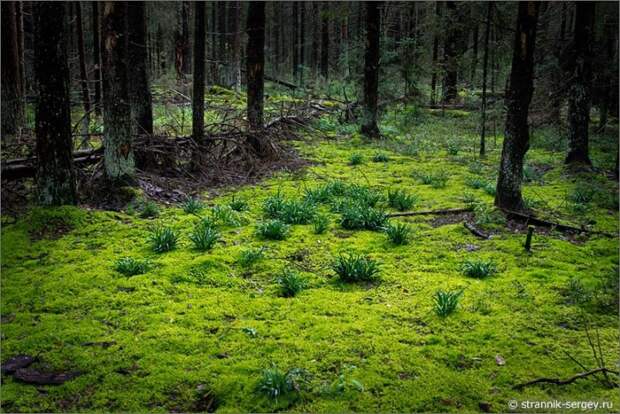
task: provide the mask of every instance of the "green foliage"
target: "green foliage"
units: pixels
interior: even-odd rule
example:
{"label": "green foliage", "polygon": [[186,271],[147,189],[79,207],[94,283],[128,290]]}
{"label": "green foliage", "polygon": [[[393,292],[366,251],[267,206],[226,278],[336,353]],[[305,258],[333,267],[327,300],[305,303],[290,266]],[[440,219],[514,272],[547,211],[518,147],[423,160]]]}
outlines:
{"label": "green foliage", "polygon": [[343,228],[351,230],[371,230],[376,231],[382,229],[387,222],[387,217],[384,212],[367,206],[362,204],[354,203],[345,203],[340,208],[341,217],[340,220],[340,224]]}
{"label": "green foliage", "polygon": [[591,185],[582,182],[578,182],[575,186],[567,195],[567,201],[574,204],[587,204],[591,202],[594,198],[596,191]]}
{"label": "green foliage", "polygon": [[37,207],[32,208],[28,213],[24,221],[27,225],[30,236],[37,238],[56,238],[71,230],[84,221],[86,215],[84,211],[72,206],[63,206],[51,208]]}
{"label": "green foliage", "polygon": [[264,258],[264,248],[259,248],[255,249],[248,249],[241,251],[241,252],[236,262],[242,267],[247,268],[253,265],[259,261]]}
{"label": "green foliage", "polygon": [[307,280],[296,272],[287,268],[285,268],[276,279],[277,284],[279,285],[280,293],[281,297],[293,297],[303,290],[307,287]]}
{"label": "green foliage", "polygon": [[204,251],[211,250],[214,246],[220,239],[220,235],[218,231],[214,226],[203,221],[196,225],[192,233],[190,233],[189,238],[193,242],[194,246],[197,250]]}
{"label": "green foliage", "polygon": [[308,381],[309,374],[305,370],[297,368],[292,369],[286,372],[281,371],[277,366],[273,366],[262,371],[262,375],[257,388],[259,392],[263,394],[268,398],[276,401],[280,398],[290,397],[292,393],[296,395],[299,391]]}
{"label": "green foliage", "polygon": [[503,215],[497,210],[495,208],[484,203],[479,203],[474,206],[475,223],[482,226],[497,224],[501,224],[505,223],[505,219]]}
{"label": "green foliage", "polygon": [[527,183],[542,182],[542,178],[544,174],[541,170],[536,168],[536,167],[529,163],[525,163],[523,167],[523,174],[522,172],[523,181]]}
{"label": "green foliage", "polygon": [[140,217],[143,218],[153,218],[158,217],[160,213],[158,205],[155,202],[151,201],[146,201],[141,205],[140,212]]}
{"label": "green foliage", "polygon": [[323,390],[322,392],[326,394],[335,396],[344,394],[349,390],[355,390],[353,391],[363,392],[364,390],[363,384],[358,380],[351,378],[351,374],[357,367],[353,365],[345,365],[343,370],[339,374],[336,380]]}
{"label": "green foliage", "polygon": [[497,267],[495,263],[491,260],[473,259],[468,259],[462,264],[461,269],[464,275],[469,277],[481,279],[492,275],[497,273]]}
{"label": "green foliage", "polygon": [[312,222],[313,226],[313,230],[315,234],[322,234],[326,232],[328,230],[330,221],[328,216],[321,214],[317,214]]}
{"label": "green foliage", "polygon": [[260,238],[271,240],[283,240],[287,238],[290,230],[290,228],[287,224],[280,220],[269,220],[258,224],[257,229],[257,233]]}
{"label": "green foliage", "polygon": [[116,271],[128,277],[145,273],[149,270],[150,266],[150,262],[147,260],[139,260],[129,257],[124,257],[117,260],[114,267]]}
{"label": "green foliage", "polygon": [[362,155],[358,153],[354,153],[350,156],[349,161],[349,165],[354,166],[359,165],[363,163],[364,159]]}
{"label": "green foliage", "polygon": [[427,171],[414,173],[414,177],[420,181],[423,185],[429,185],[434,188],[438,189],[443,188],[447,185],[448,178],[448,173],[444,171]]}
{"label": "green foliage", "polygon": [[383,153],[377,153],[373,155],[372,161],[377,163],[382,162],[387,162],[389,161],[389,157],[387,154]]}
{"label": "green foliage", "polygon": [[476,195],[470,192],[466,192],[468,193],[463,193],[462,200],[466,205],[475,205],[479,203],[480,202],[476,196]]}
{"label": "green foliage", "polygon": [[307,198],[303,201],[293,200],[286,200],[278,194],[270,197],[263,203],[263,212],[267,218],[277,219],[287,224],[307,224],[313,220],[316,210],[316,205]]}
{"label": "green foliage", "polygon": [[177,232],[170,227],[166,227],[158,226],[153,229],[149,237],[149,240],[151,244],[152,250],[157,253],[161,253],[173,250],[176,248],[178,242],[179,236]]}
{"label": "green foliage", "polygon": [[463,290],[451,291],[438,290],[433,298],[434,300],[435,311],[437,315],[441,317],[445,317],[453,313],[457,308],[460,299],[463,293]]}
{"label": "green foliage", "polygon": [[215,222],[221,224],[225,226],[237,227],[241,226],[244,222],[243,218],[237,211],[233,210],[230,206],[226,205],[217,205],[211,210],[211,214]]}
{"label": "green foliage", "polygon": [[393,191],[388,189],[388,195],[387,197],[389,206],[399,211],[405,211],[411,209],[418,201],[418,197],[412,194],[407,194],[404,190],[398,189]]}
{"label": "green foliage", "polygon": [[487,181],[479,177],[471,177],[471,176],[466,178],[465,183],[468,187],[475,189],[479,189],[483,188],[487,185]]}
{"label": "green foliage", "polygon": [[486,183],[483,189],[487,194],[494,197],[496,194],[496,183],[492,182],[487,182],[489,183]]}
{"label": "green foliage", "polygon": [[398,245],[403,245],[408,244],[411,232],[411,231],[408,225],[404,223],[398,223],[394,225],[390,224],[385,228],[385,232],[388,237],[393,244]]}
{"label": "green foliage", "polygon": [[249,205],[245,199],[237,199],[233,196],[231,200],[228,204],[229,208],[234,211],[239,212],[243,212],[248,210],[249,209]]}
{"label": "green foliage", "polygon": [[383,195],[379,192],[372,189],[368,187],[359,185],[351,185],[345,190],[345,195],[348,201],[354,202],[360,205],[363,205],[369,207],[374,207],[383,200]]}
{"label": "green foliage", "polygon": [[196,214],[203,210],[204,208],[204,204],[200,199],[191,197],[189,197],[183,202],[182,206],[184,211],[185,212],[189,214]]}
{"label": "green foliage", "polygon": [[562,294],[565,298],[565,303],[571,305],[581,305],[587,303],[591,297],[591,293],[577,277],[571,277],[567,282],[565,286],[561,290]]}
{"label": "green foliage", "polygon": [[332,265],[332,269],[343,282],[352,282],[371,281],[377,278],[380,270],[377,262],[370,258],[362,255],[350,254],[345,255],[341,255],[336,259]]}
{"label": "green foliage", "polygon": [[448,154],[449,155],[454,156],[458,155],[458,153],[460,149],[460,142],[456,139],[452,139],[447,141],[446,146],[446,150]]}

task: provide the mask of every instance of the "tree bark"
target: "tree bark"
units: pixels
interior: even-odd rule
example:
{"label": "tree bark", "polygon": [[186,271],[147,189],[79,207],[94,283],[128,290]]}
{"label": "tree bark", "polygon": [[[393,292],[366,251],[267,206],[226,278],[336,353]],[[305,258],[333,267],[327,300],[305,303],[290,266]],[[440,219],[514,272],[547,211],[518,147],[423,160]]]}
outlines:
{"label": "tree bark", "polygon": [[226,19],[226,2],[218,1],[217,3],[217,21],[218,43],[218,61],[217,63],[219,67],[218,73],[220,74],[218,81],[219,84],[225,84],[225,76],[227,72],[226,64],[228,59],[227,52]]}
{"label": "tree bark", "polygon": [[[17,47],[18,51],[18,61],[20,77],[20,94],[23,99],[26,93],[26,82],[24,52],[24,26],[23,28],[24,21],[23,14],[24,16],[23,2],[19,1],[15,2],[16,22]],[[24,118],[23,112],[21,115],[22,119]],[[24,105],[22,105],[22,112],[24,109]]]}
{"label": "tree bark", "polygon": [[92,22],[93,44],[93,55],[94,73],[93,77],[94,83],[94,104],[96,108],[96,113],[101,115],[101,51],[100,33],[99,8],[99,2],[91,2],[92,12]]}
{"label": "tree bark", "polygon": [[193,85],[192,108],[192,131],[193,139],[199,144],[204,144],[204,103],[205,79],[205,2],[199,1],[194,3],[194,54]]}
{"label": "tree bark", "polygon": [[[247,45],[247,66],[246,70],[247,76],[247,111],[250,130],[262,130],[264,121],[263,116],[264,72],[264,54],[265,32],[265,3],[258,1],[251,1],[249,5],[247,23],[248,44]],[[263,152],[259,142],[253,143],[257,152]]]}
{"label": "tree bark", "polygon": [[127,2],[115,1],[105,1],[103,7],[102,35],[104,40],[104,65],[103,76],[104,86],[103,90],[104,108],[103,114],[104,128],[104,161],[107,178],[114,184],[122,185],[132,183],[135,172],[135,165],[131,129],[131,116],[128,91],[129,87],[128,77],[127,40]]}
{"label": "tree bark", "polygon": [[509,83],[506,93],[506,106],[507,110],[505,132],[495,202],[498,207],[515,211],[522,210],[523,206],[521,187],[524,157],[529,147],[528,112],[533,90],[534,54],[536,31],[540,3],[533,1],[518,3],[518,13],[514,44],[512,64]]}
{"label": "tree bark", "polygon": [[241,9],[241,5],[240,1],[235,1],[232,3],[233,11],[232,9],[233,16],[231,29],[232,31],[232,48],[233,82],[234,88],[238,91],[241,87],[241,43],[239,29],[239,25]]}
{"label": "tree bark", "polygon": [[23,122],[21,114],[23,114],[23,102],[21,94],[21,76],[19,62],[15,2],[11,1],[1,2],[1,18],[2,22],[1,27],[2,32],[1,41],[2,56],[1,87],[1,110],[2,114],[1,121],[1,129],[2,135],[13,135],[17,133]]}
{"label": "tree bark", "polygon": [[88,83],[89,82],[87,74],[85,56],[84,37],[82,19],[82,11],[81,4],[79,1],[75,3],[76,19],[76,32],[78,51],[78,55],[80,78],[82,97],[82,101],[84,112],[82,131],[83,138],[81,145],[83,147],[87,147],[88,143],[91,105],[90,102],[90,95]]}
{"label": "tree bark", "polygon": [[183,50],[182,71],[185,76],[190,73],[192,66],[192,58],[191,51],[189,26],[190,12],[191,2],[187,1],[183,1],[181,6],[182,24],[182,32],[181,32],[183,44]]}
{"label": "tree bark", "polygon": [[152,102],[147,67],[145,1],[133,1],[128,3],[128,25],[129,29],[128,40],[129,84],[129,96],[131,108],[132,122],[132,128],[135,134],[139,135],[144,134],[153,135],[153,127]]}
{"label": "tree bark", "polygon": [[38,87],[39,94],[36,106],[35,119],[37,170],[36,177],[38,202],[43,205],[54,205],[73,204],[77,203],[75,176],[73,167],[69,87],[69,70],[67,62],[66,47],[65,2],[35,2],[33,9],[34,17],[34,72]]}
{"label": "tree bark", "polygon": [[431,91],[430,103],[433,107],[436,103],[436,96],[437,74],[437,67],[438,55],[439,41],[438,26],[440,23],[440,4],[441,4],[438,0],[435,4],[435,19],[433,39],[432,66]]}
{"label": "tree bark", "polygon": [[321,74],[325,81],[327,81],[329,72],[329,21],[328,10],[329,6],[327,2],[322,2],[321,19],[321,62],[320,66],[321,70]]}
{"label": "tree bark", "polygon": [[444,45],[444,63],[443,91],[442,102],[446,104],[454,103],[457,97],[457,76],[458,70],[457,51],[458,33],[455,26],[458,24],[456,15],[457,11],[457,7],[454,1],[447,1],[446,6],[445,25],[446,35]]}
{"label": "tree bark", "polygon": [[380,22],[379,1],[366,2],[366,39],[365,52],[364,75],[364,109],[365,113],[361,130],[362,134],[370,138],[380,138],[380,133],[377,124],[378,86],[378,81],[379,61],[380,55],[379,51],[380,33]]}
{"label": "tree bark", "polygon": [[292,13],[291,20],[292,22],[291,27],[292,31],[293,61],[292,65],[293,75],[293,82],[297,83],[298,79],[299,61],[299,41],[298,37],[299,29],[299,1],[292,1]]}
{"label": "tree bark", "polygon": [[567,164],[575,164],[592,165],[589,156],[589,139],[588,132],[591,102],[592,64],[592,47],[595,12],[595,2],[577,1],[576,6],[576,15],[574,31],[574,49],[571,61],[572,73],[572,79],[569,92],[568,120],[569,126],[569,150],[565,162]]}
{"label": "tree bark", "polygon": [[485,26],[484,48],[483,61],[483,74],[481,106],[481,125],[480,148],[480,156],[483,157],[486,155],[486,127],[487,93],[487,79],[488,69],[489,47],[489,43],[491,23],[492,16],[493,2],[487,2],[487,10]]}
{"label": "tree bark", "polygon": [[319,9],[318,2],[311,2],[312,10],[312,15],[313,27],[312,34],[311,57],[312,77],[316,79],[318,70],[319,62],[319,56],[320,34],[321,34],[320,27],[320,13]]}
{"label": "tree bark", "polygon": [[300,25],[299,30],[299,67],[298,72],[299,80],[299,84],[303,85],[305,58],[305,21],[306,17],[305,13],[306,5],[303,1],[299,3],[299,9],[300,17],[299,21]]}
{"label": "tree bark", "polygon": [[473,88],[475,80],[478,61],[478,48],[479,28],[478,24],[475,24],[472,35],[472,59],[471,70],[470,83]]}

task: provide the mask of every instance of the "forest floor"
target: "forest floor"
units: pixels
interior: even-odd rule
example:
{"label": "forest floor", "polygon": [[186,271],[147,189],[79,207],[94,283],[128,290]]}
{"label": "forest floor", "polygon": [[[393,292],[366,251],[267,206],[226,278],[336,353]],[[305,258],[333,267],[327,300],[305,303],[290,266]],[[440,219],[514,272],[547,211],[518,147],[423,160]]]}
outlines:
{"label": "forest floor", "polygon": [[[509,401],[538,400],[604,401],[620,406],[619,389],[607,387],[602,375],[585,378],[568,385],[540,384],[514,390],[515,385],[541,377],[566,378],[597,366],[588,338],[592,339],[607,367],[617,369],[619,351],[617,301],[618,238],[601,235],[576,235],[541,229],[535,231],[531,252],[524,251],[525,229],[494,212],[491,205],[502,139],[489,138],[490,155],[480,162],[475,149],[477,114],[462,111],[430,111],[399,105],[386,112],[381,126],[386,139],[372,144],[361,139],[354,126],[340,125],[333,116],[323,116],[293,144],[310,165],[300,170],[279,172],[255,185],[221,188],[204,194],[207,206],[200,212],[186,213],[182,206],[163,206],[149,219],[143,204],[118,212],[79,208],[33,209],[15,221],[2,217],[2,360],[21,354],[39,357],[32,367],[40,370],[80,374],[57,386],[28,385],[5,375],[2,388],[2,411],[120,411],[316,412],[509,411]],[[593,138],[594,173],[569,173],[562,164],[565,144],[552,129],[534,131],[526,166],[525,198],[529,206],[548,219],[618,234],[617,184],[604,173],[613,167],[616,130]],[[341,223],[344,194],[376,198],[376,209],[394,213],[387,201],[388,191],[398,189],[415,196],[413,211],[474,206],[473,213],[390,218],[390,223],[407,223],[412,232],[407,245],[394,245],[383,231],[345,229]],[[286,201],[312,199],[309,209],[330,221],[326,231],[317,235],[314,224],[291,225],[288,237],[280,241],[261,239],[256,230],[265,219],[265,202],[273,204],[277,194]],[[380,273],[369,282],[343,283],[331,268],[337,257],[348,252],[366,255],[378,263]],[[197,251],[188,237],[201,217],[212,216],[222,237],[210,251]],[[181,236],[175,250],[154,253],[149,238],[154,226],[168,226]],[[282,297],[278,279],[287,268],[306,279],[306,287],[293,297]],[[434,297],[440,291],[462,291],[456,311],[444,317],[437,315]],[[482,279],[465,276],[462,264],[479,260],[495,264],[496,272]],[[147,261],[142,273],[127,277],[117,270],[117,261],[125,256]],[[287,373],[294,384],[273,399],[264,392]],[[463,226],[464,219],[491,236],[488,240],[477,237]]]}

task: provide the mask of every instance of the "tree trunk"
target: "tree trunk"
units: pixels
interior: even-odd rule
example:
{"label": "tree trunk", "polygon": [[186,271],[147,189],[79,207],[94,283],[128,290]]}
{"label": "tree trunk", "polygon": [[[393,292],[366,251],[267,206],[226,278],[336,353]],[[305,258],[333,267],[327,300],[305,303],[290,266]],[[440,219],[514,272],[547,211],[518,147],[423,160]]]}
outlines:
{"label": "tree trunk", "polygon": [[600,116],[598,129],[603,132],[608,120],[609,104],[613,97],[612,90],[617,90],[617,78],[612,68],[613,68],[614,57],[616,50],[616,40],[615,29],[616,27],[610,15],[605,16],[603,36],[605,48],[605,55],[607,66],[604,70],[603,79],[601,103],[599,108]]}
{"label": "tree trunk", "polygon": [[536,31],[540,3],[533,1],[518,3],[518,13],[514,44],[512,64],[509,83],[506,93],[506,106],[507,110],[505,132],[495,202],[498,207],[516,211],[522,210],[523,206],[521,187],[524,157],[529,147],[528,112],[533,90],[534,54]]}
{"label": "tree trunk", "polygon": [[435,22],[434,26],[435,28],[433,36],[432,68],[431,89],[431,94],[430,103],[433,107],[436,103],[436,96],[437,74],[437,67],[438,55],[439,41],[438,26],[440,23],[440,4],[441,4],[438,0],[435,4]]}
{"label": "tree trunk", "polygon": [[[24,16],[23,4],[20,0],[19,2],[15,2],[17,46],[18,50],[18,59],[20,78],[20,94],[23,99],[26,93],[26,80],[25,72],[24,49],[24,29],[23,25],[24,21],[23,14]],[[19,115],[24,119],[24,114]],[[22,105],[22,112],[24,109],[24,105]]]}
{"label": "tree trunk", "polygon": [[99,2],[91,2],[92,12],[92,21],[93,43],[93,55],[94,73],[93,77],[94,83],[94,104],[96,108],[96,113],[101,115],[101,69],[100,34],[99,11]]}
{"label": "tree trunk", "polygon": [[292,40],[293,61],[292,65],[293,73],[293,82],[296,83],[298,79],[299,61],[299,41],[298,37],[299,29],[299,1],[292,1],[292,14],[291,18]]}
{"label": "tree trunk", "polygon": [[321,70],[321,74],[324,80],[327,81],[329,72],[328,59],[329,61],[329,23],[328,8],[329,6],[327,2],[322,3],[323,6],[321,12],[321,65],[320,63]]}
{"label": "tree trunk", "polygon": [[37,170],[36,177],[38,202],[43,205],[54,205],[73,204],[77,203],[75,176],[73,167],[69,87],[69,71],[67,62],[66,47],[65,2],[35,2],[33,9],[34,17],[34,71],[39,93],[35,114]]}
{"label": "tree trunk", "polygon": [[241,43],[239,30],[239,26],[241,7],[240,1],[235,1],[231,4],[233,8],[232,13],[233,15],[231,28],[232,32],[232,46],[233,84],[235,89],[238,90],[241,88]]}
{"label": "tree trunk", "polygon": [[484,157],[486,153],[486,127],[487,93],[488,56],[489,58],[489,41],[493,6],[493,2],[487,2],[487,12],[485,26],[484,48],[483,61],[483,77],[482,88],[481,121],[480,151],[480,156]]}
{"label": "tree trunk", "polygon": [[145,3],[142,1],[128,2],[128,25],[129,29],[128,40],[128,59],[130,71],[129,72],[129,96],[131,108],[132,122],[133,133],[139,135],[143,134],[152,135],[153,131],[152,99],[150,89],[147,68]]}
{"label": "tree trunk", "polygon": [[79,1],[75,3],[76,17],[76,33],[78,49],[78,55],[81,86],[82,97],[84,112],[84,116],[83,118],[81,148],[87,148],[89,139],[90,112],[91,108],[90,99],[90,94],[88,84],[89,80],[87,74],[85,56],[84,37],[82,19],[82,11],[81,4]]}
{"label": "tree trunk", "polygon": [[13,135],[17,133],[23,122],[21,115],[23,112],[23,102],[21,94],[21,76],[19,62],[15,6],[15,2],[11,1],[1,2],[1,18],[2,22],[1,27],[2,32],[1,41],[2,54],[1,87],[1,129],[2,135]]}
{"label": "tree trunk", "polygon": [[[248,36],[247,51],[247,67],[246,71],[247,75],[247,110],[249,126],[251,131],[258,131],[262,130],[264,121],[263,116],[264,71],[265,17],[265,3],[258,1],[251,1],[249,5],[247,23],[247,32]],[[259,142],[253,142],[252,144],[259,153],[263,150]]]}
{"label": "tree trunk", "polygon": [[192,135],[194,140],[199,144],[204,144],[204,103],[205,79],[205,2],[199,1],[194,3],[195,24],[194,25],[194,52],[193,85],[192,108]]}
{"label": "tree trunk", "polygon": [[104,41],[104,61],[103,76],[104,86],[103,90],[104,108],[103,114],[104,128],[104,161],[107,178],[115,184],[121,185],[133,182],[135,171],[134,153],[132,145],[131,122],[131,116],[128,91],[129,87],[128,76],[127,43],[127,2],[113,1],[105,1],[103,8],[102,34]]}
{"label": "tree trunk", "polygon": [[473,44],[472,49],[472,59],[471,70],[470,83],[473,88],[475,80],[478,60],[478,46],[479,28],[478,24],[475,24],[472,35],[472,40]]}
{"label": "tree trunk", "polygon": [[320,30],[320,13],[319,9],[318,2],[312,2],[312,18],[313,24],[312,35],[311,58],[310,56],[312,71],[312,78],[316,79],[318,70],[319,60]]}
{"label": "tree trunk", "polygon": [[362,134],[370,138],[380,138],[380,133],[377,124],[378,84],[379,59],[380,57],[379,49],[380,35],[380,21],[379,2],[374,1],[366,3],[366,40],[365,51],[364,74],[364,108],[365,112],[363,122],[361,129]]}
{"label": "tree trunk", "polygon": [[446,6],[445,25],[446,35],[444,45],[444,74],[442,87],[443,91],[442,102],[446,104],[454,103],[457,97],[457,74],[458,70],[457,51],[458,33],[455,26],[459,23],[456,16],[457,11],[457,7],[454,1],[447,1]]}
{"label": "tree trunk", "polygon": [[572,80],[569,92],[568,120],[569,126],[569,150],[565,162],[567,164],[577,164],[592,165],[589,156],[589,142],[588,131],[591,101],[592,65],[592,47],[595,12],[595,3],[578,1],[576,5],[576,15],[574,31],[574,54],[571,61],[572,73]]}
{"label": "tree trunk", "polygon": [[183,50],[182,71],[185,76],[191,72],[192,64],[191,65],[192,59],[190,41],[189,23],[191,2],[187,1],[183,1],[181,6],[182,24],[182,33],[181,31],[183,46]]}
{"label": "tree trunk", "polygon": [[222,1],[217,1],[217,21],[218,43],[218,64],[219,68],[218,72],[219,74],[218,83],[221,85],[225,84],[226,65],[228,59],[226,45],[227,38],[226,37],[226,2]]}
{"label": "tree trunk", "polygon": [[299,79],[299,84],[303,86],[303,82],[305,59],[305,21],[306,17],[305,13],[306,5],[303,1],[299,3],[300,20],[299,18],[300,25],[299,32],[299,67],[298,71]]}

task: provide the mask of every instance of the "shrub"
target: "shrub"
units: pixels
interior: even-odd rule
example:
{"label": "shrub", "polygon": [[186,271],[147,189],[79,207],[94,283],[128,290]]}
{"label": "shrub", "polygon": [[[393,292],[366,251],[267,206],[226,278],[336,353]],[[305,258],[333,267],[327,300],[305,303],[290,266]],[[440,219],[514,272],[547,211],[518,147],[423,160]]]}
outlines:
{"label": "shrub", "polygon": [[156,203],[152,201],[147,201],[142,204],[140,211],[140,217],[143,218],[154,218],[159,216],[159,209]]}
{"label": "shrub", "polygon": [[137,260],[133,258],[129,257],[125,257],[118,259],[115,263],[115,270],[120,273],[126,276],[132,276],[142,274],[147,272],[150,267],[150,262],[147,260]]}
{"label": "shrub", "polygon": [[287,238],[289,233],[290,227],[285,223],[279,220],[271,220],[260,223],[257,227],[257,232],[259,236],[264,239],[275,240],[283,240]]}
{"label": "shrub", "polygon": [[234,211],[239,212],[247,211],[249,209],[249,205],[245,199],[237,199],[233,196],[231,200],[228,204],[229,208]]}
{"label": "shrub", "polygon": [[355,153],[351,155],[349,159],[349,165],[354,166],[359,165],[363,163],[363,157],[362,155],[358,153]]}
{"label": "shrub", "polygon": [[443,188],[446,186],[448,179],[448,174],[442,170],[437,172],[428,172],[418,173],[414,175],[422,184],[429,185],[434,188]]}
{"label": "shrub", "polygon": [[297,273],[289,269],[284,269],[280,275],[276,279],[280,289],[280,295],[284,297],[293,297],[306,288],[307,284],[306,279],[301,276]]}
{"label": "shrub", "polygon": [[377,163],[380,162],[388,162],[389,160],[389,158],[387,154],[383,153],[377,153],[373,155],[372,161]]}
{"label": "shrub", "polygon": [[179,236],[176,231],[168,227],[155,227],[149,237],[153,251],[157,253],[161,253],[173,250],[176,248]]}
{"label": "shrub", "polygon": [[240,266],[245,267],[249,267],[251,266],[263,258],[264,258],[264,248],[258,249],[247,249],[242,251],[238,257],[237,262]]}
{"label": "shrub", "polygon": [[316,215],[313,221],[313,230],[315,234],[322,234],[326,232],[329,227],[329,218],[325,215]]}
{"label": "shrub", "polygon": [[435,311],[437,315],[441,317],[445,317],[453,313],[456,309],[458,305],[459,300],[463,293],[463,290],[453,291],[448,291],[438,290],[435,294],[434,298]]}
{"label": "shrub", "polygon": [[384,212],[364,205],[348,203],[342,206],[340,223],[343,228],[351,230],[360,230],[364,229],[369,230],[379,230],[384,227],[387,222],[387,217]]}
{"label": "shrub", "polygon": [[399,189],[394,191],[388,189],[388,202],[389,206],[399,211],[404,211],[408,210],[418,202],[418,198],[414,195],[407,194],[405,191]]}
{"label": "shrub", "polygon": [[485,260],[475,259],[473,260],[467,260],[462,264],[461,269],[464,275],[469,277],[481,279],[492,275],[497,273],[497,267],[495,263],[491,260]]}
{"label": "shrub", "polygon": [[404,245],[408,243],[411,231],[408,225],[404,223],[398,223],[394,225],[390,224],[385,228],[385,232],[392,243],[398,245]]}
{"label": "shrub", "polygon": [[353,254],[339,256],[332,265],[332,269],[342,281],[349,282],[369,281],[373,280],[378,276],[379,268],[377,262],[365,256]]}
{"label": "shrub", "polygon": [[193,242],[196,249],[202,251],[206,251],[212,249],[214,245],[218,242],[220,238],[220,234],[214,226],[204,224],[204,222],[198,224],[195,228],[193,232],[189,236],[190,240]]}
{"label": "shrub", "polygon": [[201,200],[196,198],[188,197],[182,205],[184,212],[188,213],[189,214],[194,214],[198,213],[204,209],[204,204]]}

